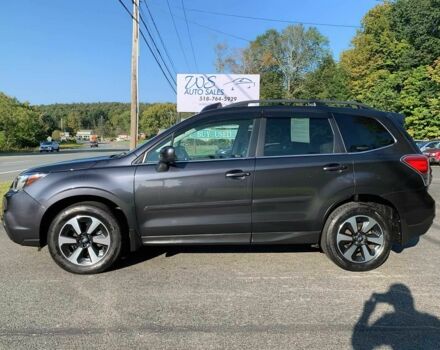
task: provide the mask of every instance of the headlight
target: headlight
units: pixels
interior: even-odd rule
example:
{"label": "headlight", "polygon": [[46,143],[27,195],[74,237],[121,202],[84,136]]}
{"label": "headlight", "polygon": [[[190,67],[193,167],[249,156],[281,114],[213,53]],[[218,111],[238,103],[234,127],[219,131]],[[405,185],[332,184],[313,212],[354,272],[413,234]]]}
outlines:
{"label": "headlight", "polygon": [[40,179],[46,176],[48,174],[40,173],[36,173],[34,174],[29,174],[19,175],[14,181],[12,185],[12,189],[15,191],[19,191],[35,182]]}

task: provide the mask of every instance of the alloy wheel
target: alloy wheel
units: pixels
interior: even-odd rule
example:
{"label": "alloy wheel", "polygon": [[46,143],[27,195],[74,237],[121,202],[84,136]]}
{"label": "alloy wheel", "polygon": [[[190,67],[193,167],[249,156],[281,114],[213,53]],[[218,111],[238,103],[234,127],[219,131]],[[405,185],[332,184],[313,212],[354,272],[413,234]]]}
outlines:
{"label": "alloy wheel", "polygon": [[70,262],[76,265],[83,266],[88,266],[96,264],[104,258],[109,250],[111,243],[110,233],[108,229],[102,221],[95,217],[87,215],[78,215],[68,220],[61,229],[58,236],[58,247],[65,258]]}
{"label": "alloy wheel", "polygon": [[345,220],[340,226],[336,237],[338,250],[343,256],[347,260],[354,263],[367,263],[375,259],[380,255],[384,248],[385,243],[383,230],[379,223],[370,216],[362,215],[356,215]]}

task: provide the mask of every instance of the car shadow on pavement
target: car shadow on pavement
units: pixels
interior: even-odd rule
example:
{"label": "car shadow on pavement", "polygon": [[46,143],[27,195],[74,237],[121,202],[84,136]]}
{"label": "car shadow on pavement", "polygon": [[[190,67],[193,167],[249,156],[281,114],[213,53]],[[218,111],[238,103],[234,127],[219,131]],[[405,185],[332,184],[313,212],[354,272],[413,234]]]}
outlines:
{"label": "car shadow on pavement", "polygon": [[178,254],[191,253],[189,254],[204,253],[221,253],[219,254],[228,253],[290,253],[313,252],[320,252],[320,249],[309,245],[294,245],[290,246],[284,245],[256,245],[252,246],[248,245],[199,245],[193,246],[190,245],[186,246],[155,246],[143,247],[135,252],[126,254],[114,264],[109,271],[119,270],[140,263],[153,259],[161,255],[165,254],[165,257],[172,257]]}
{"label": "car shadow on pavement", "polygon": [[[386,346],[387,348],[396,349],[439,349],[440,345],[440,320],[433,315],[416,311],[414,304],[414,299],[410,290],[405,284],[393,284],[386,293],[381,294],[373,293],[371,297],[365,302],[363,312],[353,330],[352,341],[353,350],[368,350]],[[374,322],[370,321],[376,308],[380,303],[387,304],[393,307],[393,312],[384,313]]]}
{"label": "car shadow on pavement", "polygon": [[163,247],[141,247],[140,249],[134,252],[128,252],[123,254],[112,266],[108,271],[108,272],[121,269],[147,261],[155,258],[165,253],[167,248]]}

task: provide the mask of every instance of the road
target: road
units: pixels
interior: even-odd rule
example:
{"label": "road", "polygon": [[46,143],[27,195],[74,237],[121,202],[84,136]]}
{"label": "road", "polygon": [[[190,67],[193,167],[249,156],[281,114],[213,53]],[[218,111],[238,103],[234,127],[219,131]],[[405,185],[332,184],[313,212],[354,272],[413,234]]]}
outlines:
{"label": "road", "polygon": [[95,149],[85,148],[74,150],[61,150],[60,152],[50,153],[38,153],[16,154],[0,155],[0,182],[7,181],[12,181],[20,172],[29,168],[46,164],[68,160],[108,155],[124,151],[127,149],[117,148],[116,145],[111,145],[101,144],[99,148]]}
{"label": "road", "polygon": [[[309,247],[197,247],[162,249],[145,249],[122,260],[112,271],[94,276],[77,276],[63,271],[53,263],[46,247],[39,251],[35,248],[22,247],[12,243],[0,228],[0,349],[69,349],[73,348],[106,349],[133,348],[157,349],[370,349],[381,346],[396,349],[439,349],[440,343],[440,223],[438,218],[428,233],[414,246],[401,251],[395,249],[386,263],[377,270],[366,273],[351,273],[339,269],[317,250]],[[440,168],[434,168],[434,182],[430,190],[433,196],[440,200]]]}

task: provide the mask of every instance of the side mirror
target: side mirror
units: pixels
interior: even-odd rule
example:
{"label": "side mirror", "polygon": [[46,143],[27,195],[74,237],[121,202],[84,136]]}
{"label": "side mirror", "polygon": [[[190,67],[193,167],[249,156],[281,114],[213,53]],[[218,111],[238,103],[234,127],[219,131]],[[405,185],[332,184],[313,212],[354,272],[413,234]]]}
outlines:
{"label": "side mirror", "polygon": [[157,172],[161,172],[168,171],[170,166],[170,165],[174,164],[177,159],[176,155],[175,148],[171,146],[165,146],[160,150],[159,161],[156,167]]}
{"label": "side mirror", "polygon": [[171,164],[175,163],[176,159],[177,160],[175,148],[171,146],[164,146],[160,151],[160,155],[159,160],[166,163]]}

